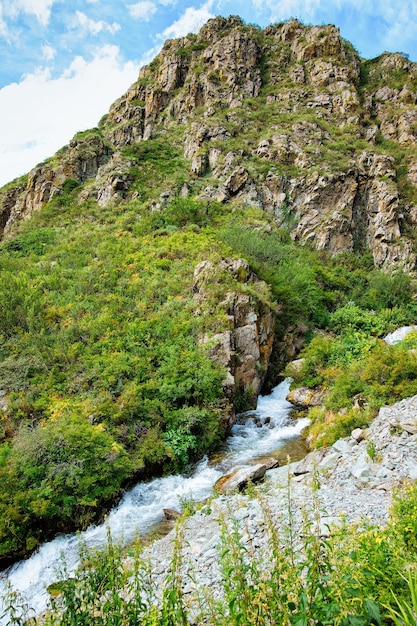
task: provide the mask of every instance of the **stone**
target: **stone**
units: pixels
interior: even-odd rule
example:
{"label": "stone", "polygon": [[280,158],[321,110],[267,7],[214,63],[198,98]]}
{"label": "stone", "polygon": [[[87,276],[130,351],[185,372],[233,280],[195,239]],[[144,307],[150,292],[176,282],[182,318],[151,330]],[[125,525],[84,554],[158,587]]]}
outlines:
{"label": "stone", "polygon": [[412,420],[414,421],[404,421],[400,423],[401,428],[407,433],[412,435],[417,434],[417,420]]}
{"label": "stone", "polygon": [[287,396],[287,400],[293,404],[300,407],[305,407],[318,406],[322,403],[323,393],[320,389],[312,389],[305,387],[299,387],[291,390]]}
{"label": "stone", "polygon": [[164,516],[166,520],[175,520],[180,518],[181,517],[181,513],[173,509],[168,508],[164,508],[163,511]]}
{"label": "stone", "polygon": [[296,464],[293,470],[293,473],[295,476],[307,473],[313,472],[318,466],[321,461],[322,461],[326,454],[326,449],[318,449],[310,453],[303,459]]}
{"label": "stone", "polygon": [[263,478],[268,467],[264,464],[259,464],[255,465],[238,468],[232,472],[222,477],[215,483],[214,490],[216,493],[223,494],[227,494],[237,490],[241,490],[250,482],[257,482]]}
{"label": "stone", "polygon": [[275,458],[266,458],[262,459],[262,464],[266,466],[266,471],[273,469],[279,468],[280,466],[279,460]]}
{"label": "stone", "polygon": [[352,445],[345,439],[339,439],[334,443],[332,447],[335,451],[340,453],[343,454],[350,454],[352,451]]}
{"label": "stone", "polygon": [[280,467],[268,469],[266,472],[265,477],[267,480],[272,482],[276,485],[287,486],[289,478],[293,472],[294,468],[297,464],[295,462],[288,465],[284,465]]}
{"label": "stone", "polygon": [[417,325],[410,325],[406,326],[403,326],[388,334],[383,338],[385,342],[389,345],[394,345],[400,342],[404,339],[411,333],[417,331]]}
{"label": "stone", "polygon": [[333,471],[336,466],[340,460],[341,456],[337,451],[333,453],[329,453],[324,456],[322,460],[318,463],[317,468],[319,471],[323,471],[327,472],[329,471]]}
{"label": "stone", "polygon": [[289,364],[288,367],[291,371],[295,373],[299,373],[302,369],[303,366],[306,360],[305,358],[300,358],[292,360]]}
{"label": "stone", "polygon": [[367,482],[371,479],[372,474],[369,457],[365,451],[356,459],[356,461],[350,468],[350,472],[352,476],[362,482]]}
{"label": "stone", "polygon": [[362,441],[364,438],[364,429],[359,428],[355,428],[351,433],[351,436],[353,440],[354,440],[358,443]]}
{"label": "stone", "polygon": [[415,481],[417,478],[417,463],[415,460],[411,459],[407,459],[403,467],[405,477],[409,479],[410,480]]}

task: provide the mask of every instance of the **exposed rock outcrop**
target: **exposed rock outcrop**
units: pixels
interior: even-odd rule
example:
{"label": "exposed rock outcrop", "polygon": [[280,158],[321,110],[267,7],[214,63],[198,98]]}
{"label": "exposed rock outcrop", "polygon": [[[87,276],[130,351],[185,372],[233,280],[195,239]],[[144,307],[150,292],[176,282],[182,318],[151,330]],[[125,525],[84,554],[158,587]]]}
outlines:
{"label": "exposed rock outcrop", "polygon": [[0,191],[0,234],[12,234],[14,224],[29,217],[57,196],[61,195],[65,190],[65,183],[69,180],[76,185],[84,183],[88,179],[95,177],[99,169],[110,157],[112,150],[99,134],[93,131],[82,134],[74,138],[71,142],[57,153],[52,161],[47,161],[35,167],[28,175],[26,184],[8,189],[5,194]]}
{"label": "exposed rock outcrop", "polygon": [[92,181],[79,190],[79,201],[92,198],[102,205],[135,197],[135,175],[125,147],[157,137],[177,147],[189,162],[190,188],[195,178],[207,177],[207,184],[198,186],[197,193],[201,198],[262,208],[298,242],[335,253],[370,249],[377,267],[389,269],[400,267],[413,273],[417,261],[409,231],[417,226],[417,183],[415,149],[417,134],[417,66],[402,55],[385,53],[372,61],[362,61],[351,45],[343,39],[335,26],[305,26],[296,20],[267,27],[264,31],[244,24],[238,17],[218,18],[209,21],[198,34],[166,41],[158,57],[141,69],[136,83],[113,105],[96,130],[80,134],[51,160],[33,169],[24,187],[18,182],[0,194],[0,233],[12,234],[14,224],[39,209],[61,193],[68,177],[81,184]]}
{"label": "exposed rock outcrop", "polygon": [[[225,394],[230,403],[228,414],[229,426],[234,422],[236,406],[240,408],[253,405],[261,390],[267,371],[274,338],[275,318],[271,309],[264,301],[266,285],[251,272],[245,259],[225,259],[216,264],[211,261],[204,261],[195,268],[194,277],[194,296],[199,305],[199,314],[213,313],[213,309],[221,310],[226,317],[226,329],[221,332],[208,333],[201,337],[201,343],[208,345],[212,358],[227,370],[227,375],[223,383]],[[223,301],[214,300],[211,291],[216,282],[227,284],[228,290]],[[245,293],[242,288],[246,285],[252,285],[251,293]]]}

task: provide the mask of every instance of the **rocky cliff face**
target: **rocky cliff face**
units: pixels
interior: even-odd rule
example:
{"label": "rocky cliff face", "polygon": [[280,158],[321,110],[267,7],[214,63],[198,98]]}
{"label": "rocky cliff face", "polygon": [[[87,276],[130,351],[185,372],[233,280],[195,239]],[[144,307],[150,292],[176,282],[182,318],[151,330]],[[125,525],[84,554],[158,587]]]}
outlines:
{"label": "rocky cliff face", "polygon": [[[261,207],[296,240],[336,254],[346,251],[370,249],[377,267],[390,268],[401,266],[410,271],[415,270],[414,234],[417,223],[417,160],[414,153],[417,135],[417,66],[399,54],[385,54],[371,61],[363,61],[334,26],[305,26],[294,20],[261,29],[244,25],[238,17],[211,19],[197,34],[166,42],[159,55],[140,71],[138,80],[113,106],[95,131],[80,134],[51,160],[34,168],[24,184],[19,182],[0,192],[0,231],[11,237],[15,223],[39,209],[61,193],[68,177],[80,183],[79,202],[91,198],[103,205],[133,197],[136,192],[129,159],[124,148],[156,137],[180,148],[189,165],[188,192],[200,197]],[[176,193],[180,190],[160,188],[159,192]]]}
{"label": "rocky cliff face", "polygon": [[[211,357],[226,369],[227,375],[223,382],[223,389],[228,402],[226,413],[229,426],[234,423],[234,407],[241,410],[255,405],[266,376],[274,340],[275,324],[275,317],[270,307],[262,301],[262,293],[267,286],[251,272],[246,261],[242,259],[224,259],[217,264],[210,261],[203,261],[194,270],[194,296],[199,306],[198,314],[213,316],[215,307],[226,316],[228,329],[221,332],[205,334],[199,338],[201,343],[209,346]],[[237,288],[229,291],[221,302],[212,302],[208,294],[213,285],[226,279],[228,284],[235,283]],[[241,293],[238,286],[252,286],[251,293]]]}
{"label": "rocky cliff face", "polygon": [[13,227],[15,223],[27,218],[47,204],[55,197],[64,194],[67,181],[73,182],[73,186],[80,185],[97,174],[99,167],[109,159],[112,152],[110,145],[102,139],[99,132],[88,131],[76,135],[69,145],[62,148],[52,159],[41,164],[32,170],[27,177],[26,185],[22,182],[15,186],[10,186],[0,191],[0,235],[13,235]]}

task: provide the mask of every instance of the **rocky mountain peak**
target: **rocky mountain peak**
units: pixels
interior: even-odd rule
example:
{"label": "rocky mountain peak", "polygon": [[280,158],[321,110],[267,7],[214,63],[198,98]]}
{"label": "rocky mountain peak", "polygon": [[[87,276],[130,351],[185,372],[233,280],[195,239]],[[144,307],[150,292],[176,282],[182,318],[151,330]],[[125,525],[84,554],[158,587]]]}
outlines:
{"label": "rocky mountain peak", "polygon": [[[134,173],[141,164],[132,147],[152,139],[174,147],[187,160],[188,182],[181,190],[200,198],[251,205],[265,211],[296,240],[333,253],[370,250],[377,267],[390,268],[401,266],[411,272],[415,270],[414,231],[417,221],[417,162],[414,151],[417,134],[417,68],[404,55],[385,53],[372,61],[363,60],[335,26],[306,26],[294,19],[262,29],[246,24],[237,16],[213,18],[197,34],[166,41],[159,55],[139,72],[138,80],[114,103],[97,128],[80,134],[50,160],[36,167],[25,180],[16,181],[0,192],[0,227],[6,237],[12,236],[19,221],[27,217],[64,192],[65,180],[76,181],[80,204],[90,198],[103,206],[139,196]],[[167,189],[163,183],[154,193],[176,195],[180,189]]]}

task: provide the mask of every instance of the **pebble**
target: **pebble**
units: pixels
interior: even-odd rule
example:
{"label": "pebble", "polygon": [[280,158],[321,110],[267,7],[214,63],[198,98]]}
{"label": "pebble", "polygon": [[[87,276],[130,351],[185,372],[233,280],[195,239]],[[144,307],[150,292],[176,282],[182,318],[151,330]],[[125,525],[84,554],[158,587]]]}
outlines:
{"label": "pebble", "polygon": [[[320,510],[320,531],[324,536],[330,532],[329,528],[343,518],[348,522],[356,522],[364,518],[379,526],[388,522],[392,488],[408,479],[417,479],[417,437],[403,430],[402,425],[416,422],[417,396],[388,407],[384,407],[369,428],[360,432],[354,431],[353,438],[340,439],[331,448],[312,452],[303,461],[267,471],[265,483],[256,489],[257,497],[241,494],[218,497],[184,522],[182,553],[184,572],[192,570],[192,581],[184,579],[184,593],[191,597],[197,587],[213,589],[215,595],[221,594],[219,562],[219,553],[227,546],[228,534],[233,532],[232,516],[239,525],[241,540],[250,556],[252,550],[265,552],[265,567],[267,567],[268,541],[268,523],[263,512],[266,508],[278,529],[285,529],[288,523],[288,489],[290,484],[292,510],[296,526],[301,529],[303,509],[313,509],[313,487],[317,496]],[[175,529],[165,537],[156,541],[145,549],[144,556],[151,561],[155,584],[161,587],[170,565],[175,539]],[[369,456],[370,444],[374,453]],[[395,422],[400,428],[389,426]]]}

